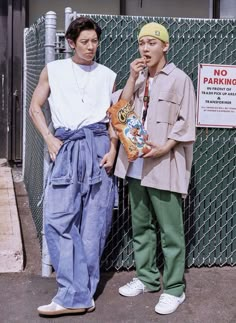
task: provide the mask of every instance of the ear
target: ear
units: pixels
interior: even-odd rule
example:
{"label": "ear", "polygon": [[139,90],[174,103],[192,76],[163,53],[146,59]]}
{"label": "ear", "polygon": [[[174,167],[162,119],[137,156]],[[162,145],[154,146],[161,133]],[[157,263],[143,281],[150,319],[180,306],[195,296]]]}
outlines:
{"label": "ear", "polygon": [[73,40],[69,39],[67,39],[69,45],[71,49],[75,49],[75,44]]}
{"label": "ear", "polygon": [[169,43],[164,43],[163,50],[164,54],[165,53],[168,51],[169,47]]}

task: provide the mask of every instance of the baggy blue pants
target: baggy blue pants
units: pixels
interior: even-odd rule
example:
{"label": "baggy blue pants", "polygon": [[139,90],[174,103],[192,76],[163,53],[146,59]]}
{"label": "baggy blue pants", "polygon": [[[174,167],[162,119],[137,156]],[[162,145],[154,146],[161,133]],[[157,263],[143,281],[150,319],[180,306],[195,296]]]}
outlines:
{"label": "baggy blue pants", "polygon": [[49,172],[45,192],[44,203],[45,233],[52,264],[56,272],[56,277],[58,285],[58,291],[53,301],[65,307],[72,308],[85,308],[92,306],[92,299],[97,287],[100,276],[100,260],[104,247],[106,239],[111,227],[112,213],[115,195],[113,176],[107,175],[105,169],[98,166],[102,158],[109,150],[110,142],[105,123],[97,123],[75,131],[59,129],[55,133],[64,143],[58,155]]}

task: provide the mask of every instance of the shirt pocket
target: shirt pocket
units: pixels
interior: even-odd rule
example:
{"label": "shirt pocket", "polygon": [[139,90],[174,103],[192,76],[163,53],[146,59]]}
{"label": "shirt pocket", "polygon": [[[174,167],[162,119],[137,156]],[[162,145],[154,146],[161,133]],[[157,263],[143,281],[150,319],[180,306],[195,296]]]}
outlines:
{"label": "shirt pocket", "polygon": [[160,92],[158,96],[157,102],[156,117],[156,122],[159,123],[167,123],[172,125],[177,121],[180,108],[180,106],[181,99],[176,93],[172,92]]}

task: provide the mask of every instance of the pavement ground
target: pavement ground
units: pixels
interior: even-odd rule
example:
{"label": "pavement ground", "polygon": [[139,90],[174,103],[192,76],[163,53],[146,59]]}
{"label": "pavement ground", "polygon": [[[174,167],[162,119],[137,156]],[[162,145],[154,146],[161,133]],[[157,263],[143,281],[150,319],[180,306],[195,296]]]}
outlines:
{"label": "pavement ground", "polygon": [[49,303],[56,292],[57,288],[54,275],[49,278],[41,278],[41,255],[37,235],[29,207],[27,194],[22,181],[18,180],[14,183],[18,210],[20,220],[24,250],[24,271],[17,273],[6,273],[0,274],[0,323],[32,323],[45,322],[72,323],[76,322],[87,323],[147,323],[151,322],[170,323],[236,323],[236,267],[191,268],[186,270],[185,278],[187,283],[186,300],[173,314],[163,316],[155,313],[154,308],[161,293],[147,293],[133,297],[123,297],[118,294],[118,288],[132,279],[135,275],[135,271],[108,272],[102,273],[100,283],[95,298],[96,308],[94,312],[83,315],[72,315],[50,318],[40,317],[36,310],[38,306]]}

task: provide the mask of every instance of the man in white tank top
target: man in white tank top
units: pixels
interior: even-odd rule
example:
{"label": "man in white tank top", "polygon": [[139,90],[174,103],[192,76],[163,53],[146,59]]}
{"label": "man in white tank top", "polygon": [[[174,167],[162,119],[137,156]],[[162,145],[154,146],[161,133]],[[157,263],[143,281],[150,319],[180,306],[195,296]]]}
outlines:
{"label": "man in white tank top", "polygon": [[[34,123],[44,139],[47,146],[51,161],[44,194],[44,210],[45,234],[52,264],[56,272],[56,277],[58,284],[57,294],[49,305],[39,306],[38,314],[49,316],[73,313],[84,313],[94,311],[95,305],[93,297],[100,277],[99,264],[107,236],[111,227],[112,213],[114,202],[114,179],[111,173],[116,154],[117,139],[106,117],[106,111],[111,103],[111,97],[115,83],[116,74],[108,68],[93,61],[98,45],[101,29],[92,19],[81,17],[74,20],[70,25],[66,33],[66,38],[74,52],[73,58],[51,62],[42,70],[37,87],[34,92],[29,112]],[[55,131],[54,135],[49,131],[42,110],[43,105],[48,98],[49,101],[53,124]]]}

